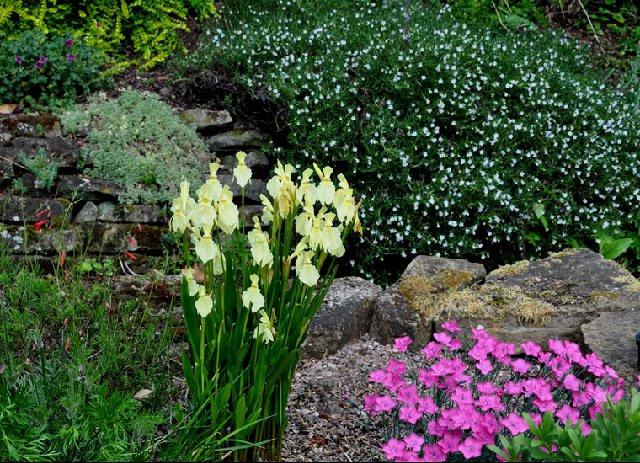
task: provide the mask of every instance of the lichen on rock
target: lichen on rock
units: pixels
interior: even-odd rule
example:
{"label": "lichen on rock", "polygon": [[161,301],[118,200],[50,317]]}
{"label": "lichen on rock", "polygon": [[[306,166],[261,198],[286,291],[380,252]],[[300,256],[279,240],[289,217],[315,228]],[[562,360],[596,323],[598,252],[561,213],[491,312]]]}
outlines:
{"label": "lichen on rock", "polygon": [[500,267],[492,272],[491,271],[491,275],[500,277],[507,276],[513,276],[517,275],[521,273],[529,267],[530,262],[526,260],[522,260],[512,264],[508,264]]}
{"label": "lichen on rock", "polygon": [[410,307],[414,310],[419,312],[442,294],[447,292],[456,291],[471,284],[476,280],[476,276],[471,272],[466,270],[452,269],[444,269],[439,271],[434,275],[429,276],[415,275],[403,275],[399,281],[398,291],[407,301]]}
{"label": "lichen on rock", "polygon": [[493,284],[486,284],[481,286],[469,288],[448,295],[442,299],[429,316],[438,319],[448,319],[453,318],[478,320],[485,323],[490,322],[497,325],[502,325],[505,321],[514,322],[520,325],[535,326],[544,326],[548,325],[556,310],[551,304],[531,297],[522,291],[515,288],[508,288]]}

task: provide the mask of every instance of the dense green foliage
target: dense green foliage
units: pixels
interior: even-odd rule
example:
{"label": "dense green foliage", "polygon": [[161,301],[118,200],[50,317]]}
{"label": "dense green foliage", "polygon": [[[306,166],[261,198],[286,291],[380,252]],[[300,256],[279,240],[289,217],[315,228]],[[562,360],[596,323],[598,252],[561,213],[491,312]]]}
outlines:
{"label": "dense green foliage", "polygon": [[72,103],[77,97],[97,88],[107,82],[100,76],[101,56],[84,43],[74,40],[69,36],[46,36],[39,31],[23,32],[13,40],[0,39],[0,103],[12,103],[38,108],[58,107]]}
{"label": "dense green foliage", "polygon": [[53,187],[59,168],[59,164],[50,160],[46,155],[44,148],[40,148],[33,157],[27,157],[23,155],[20,157],[20,161],[25,168],[32,172],[35,176],[35,184],[36,188],[42,188],[49,190]]}
{"label": "dense green foliage", "polygon": [[499,0],[442,0],[451,5],[454,13],[468,21],[479,22],[508,29],[556,26],[566,27],[573,33],[601,42],[605,38],[613,38],[622,53],[637,54],[640,37],[640,9],[636,1],[631,0]]}
{"label": "dense green foliage", "polygon": [[123,57],[125,51],[130,48],[135,56],[132,61],[146,69],[164,61],[175,52],[183,50],[184,46],[178,31],[188,31],[187,20],[189,14],[194,14],[201,18],[207,18],[216,12],[213,0],[102,0],[94,1],[82,0],[78,1],[60,0],[18,0],[6,2],[0,2],[0,40],[12,36],[16,31],[37,29],[45,33],[65,33],[70,30],[78,37],[82,37],[88,44],[104,51],[118,62],[119,68],[128,64]]}
{"label": "dense green foliage", "polygon": [[385,255],[425,253],[506,261],[538,255],[579,242],[593,243],[593,236],[599,228],[610,230],[630,226],[640,203],[640,186],[637,173],[640,126],[637,92],[614,89],[590,66],[591,56],[584,47],[555,33],[524,32],[504,35],[458,22],[447,9],[425,8],[421,1],[409,1],[410,20],[405,24],[402,0],[391,0],[376,6],[365,0],[251,2],[239,1],[227,3],[226,23],[204,39],[200,50],[190,58],[192,67],[202,69],[223,64],[249,92],[268,96],[287,109],[290,147],[280,154],[299,165],[310,159],[331,163],[352,174],[361,195],[366,247],[358,260],[370,273]]}
{"label": "dense green foliage", "polygon": [[64,114],[61,119],[64,129],[71,132],[88,131],[88,143],[82,147],[81,154],[88,164],[86,173],[97,178],[113,181],[126,189],[119,198],[126,203],[160,204],[169,202],[175,195],[178,183],[185,178],[199,179],[198,171],[206,170],[209,160],[204,144],[193,128],[180,120],[171,107],[159,100],[156,95],[134,91],[125,91],[116,99],[108,100],[98,95],[91,100],[88,105],[80,105]]}
{"label": "dense green foliage", "polygon": [[[5,255],[0,258],[0,286],[3,292],[0,302],[0,436],[0,460],[128,461],[149,454],[151,446],[156,437],[156,426],[170,418],[172,411],[167,399],[175,389],[171,383],[168,365],[168,349],[172,335],[168,329],[160,329],[151,323],[151,313],[144,300],[122,303],[113,299],[107,287],[71,279],[46,277],[27,267],[18,266]],[[152,389],[157,400],[142,403],[132,396],[142,388]]]}
{"label": "dense green foliage", "polygon": [[590,431],[587,436],[579,424],[562,425],[555,421],[551,413],[547,412],[538,426],[530,421],[530,433],[509,438],[501,437],[502,448],[492,446],[492,450],[506,461],[588,461],[640,461],[640,441],[637,437],[640,433],[640,394],[633,388],[631,398],[617,403],[605,405],[602,412],[589,422]]}

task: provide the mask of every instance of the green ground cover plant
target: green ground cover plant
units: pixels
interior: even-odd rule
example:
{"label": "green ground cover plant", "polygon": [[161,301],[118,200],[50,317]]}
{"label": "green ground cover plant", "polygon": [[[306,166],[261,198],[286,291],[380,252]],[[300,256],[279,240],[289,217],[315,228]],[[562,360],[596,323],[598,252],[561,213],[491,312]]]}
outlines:
{"label": "green ground cover plant", "polygon": [[[88,143],[81,149],[81,154],[87,165],[85,172],[90,176],[112,181],[124,187],[124,191],[120,196],[121,202],[129,204],[166,204],[175,196],[177,184],[184,178],[198,179],[199,165],[204,155],[206,167],[208,156],[204,143],[193,128],[181,121],[169,105],[159,100],[157,95],[129,90],[113,100],[96,94],[87,105],[79,105],[62,115],[61,120],[64,129],[69,132],[86,132]],[[194,188],[199,185],[194,180]]]}
{"label": "green ground cover plant", "polygon": [[[495,27],[509,29],[562,27],[583,38],[593,40],[596,46],[616,49],[623,54],[637,55],[640,36],[640,11],[636,1],[630,0],[473,0],[444,0],[441,2],[451,5],[454,13],[468,21],[485,23]],[[616,42],[606,45],[606,41]]]}
{"label": "green ground cover plant", "polygon": [[387,259],[421,253],[481,259],[490,264],[542,255],[578,241],[595,246],[595,231],[631,228],[640,199],[637,165],[640,131],[637,89],[613,86],[592,64],[592,54],[578,43],[553,32],[501,33],[461,22],[446,8],[425,7],[421,1],[409,1],[409,21],[405,21],[403,1],[381,2],[332,0],[322,3],[307,1],[249,2],[238,0],[227,2],[225,17],[189,58],[191,69],[204,70],[219,66],[231,73],[246,91],[277,101],[286,111],[289,146],[276,154],[298,166],[311,159],[330,163],[353,176],[362,201],[363,224],[367,230],[357,264],[369,276]]}
{"label": "green ground cover plant", "polygon": [[[71,32],[95,48],[105,52],[110,57],[109,62],[115,72],[133,63],[144,69],[148,69],[164,61],[173,54],[184,50],[184,45],[178,32],[190,30],[187,24],[190,15],[203,19],[215,14],[214,2],[210,0],[103,0],[93,1],[19,0],[0,3],[0,38],[4,41],[19,31],[39,30],[46,34],[58,34]],[[131,51],[133,56],[125,57],[126,51]]]}
{"label": "green ground cover plant", "polygon": [[35,184],[36,188],[42,188],[49,190],[53,187],[59,168],[59,164],[48,159],[46,155],[45,150],[41,147],[33,157],[21,156],[20,161],[24,167],[33,173],[36,177]]}
{"label": "green ground cover plant", "polygon": [[[4,251],[0,259],[0,353],[0,460],[77,460],[126,461],[150,455],[151,446],[157,439],[157,426],[171,419],[173,413],[171,395],[176,393],[171,381],[168,348],[172,338],[171,331],[158,324],[144,300],[117,301],[104,283],[79,280],[76,274],[45,275],[36,267],[29,264],[17,265]],[[133,398],[134,393],[143,388],[151,389],[158,401],[140,401]]]}
{"label": "green ground cover plant", "polygon": [[500,446],[492,446],[492,450],[504,461],[549,461],[551,449],[553,461],[640,461],[640,442],[637,437],[640,432],[640,394],[632,388],[631,397],[616,403],[608,402],[604,404],[602,413],[597,415],[588,422],[591,431],[587,434],[582,431],[579,425],[569,423],[562,426],[554,421],[552,414],[548,412],[544,415],[540,423],[534,423],[530,417],[526,416],[530,429],[530,433],[508,438],[502,436]]}
{"label": "green ground cover plant", "polygon": [[218,460],[234,445],[233,437],[223,430],[203,443],[198,428],[197,410],[188,409],[179,356],[180,349],[185,346],[178,300],[147,292],[132,296],[113,290],[111,273],[95,271],[99,276],[86,276],[86,259],[71,257],[52,274],[45,273],[32,260],[17,262],[3,248],[0,252],[0,460],[5,461],[171,461]]}
{"label": "green ground cover plant", "polygon": [[17,104],[36,109],[54,109],[69,105],[79,97],[109,83],[101,74],[102,61],[101,54],[81,41],[76,40],[70,35],[46,35],[37,30],[24,32],[12,39],[0,38],[0,104]]}

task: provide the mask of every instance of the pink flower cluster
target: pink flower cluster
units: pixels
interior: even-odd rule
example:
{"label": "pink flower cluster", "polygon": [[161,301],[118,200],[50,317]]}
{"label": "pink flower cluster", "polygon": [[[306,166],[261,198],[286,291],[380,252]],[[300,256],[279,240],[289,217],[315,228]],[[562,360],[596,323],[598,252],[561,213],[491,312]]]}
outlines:
{"label": "pink flower cluster", "polygon": [[[401,435],[389,439],[381,448],[387,458],[394,461],[444,461],[447,457],[462,454],[466,459],[482,456],[485,445],[494,444],[500,435],[517,435],[528,431],[529,427],[522,413],[528,413],[534,422],[540,423],[543,412],[552,412],[559,422],[580,423],[583,432],[589,434],[590,428],[586,421],[600,412],[608,397],[616,403],[623,397],[623,380],[595,354],[583,354],[577,344],[568,341],[550,340],[548,352],[534,342],[521,343],[521,354],[516,355],[516,345],[499,341],[482,328],[472,329],[470,346],[463,346],[463,340],[457,336],[462,331],[455,321],[449,321],[420,352],[426,361],[421,364],[390,358],[385,368],[370,372],[370,382],[377,384],[382,393],[365,396],[364,409],[370,415],[387,414],[393,418]],[[398,353],[405,353],[413,340],[406,337],[396,339],[394,346]]]}

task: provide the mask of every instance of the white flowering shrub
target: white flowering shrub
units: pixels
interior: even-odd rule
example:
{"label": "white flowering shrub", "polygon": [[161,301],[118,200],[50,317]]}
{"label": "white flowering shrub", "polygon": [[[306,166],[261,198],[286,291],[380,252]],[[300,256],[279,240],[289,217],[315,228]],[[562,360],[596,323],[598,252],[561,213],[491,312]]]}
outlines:
{"label": "white flowering shrub", "polygon": [[590,66],[589,52],[570,40],[554,33],[527,33],[508,35],[470,27],[455,20],[448,10],[425,6],[424,1],[410,0],[409,42],[403,40],[402,1],[328,0],[320,2],[310,0],[238,1],[227,3],[226,24],[206,35],[199,53],[192,55],[192,66],[208,67],[214,62],[236,72],[238,80],[250,90],[266,92],[287,109],[290,148],[280,154],[296,165],[311,159],[331,163],[352,175],[363,202],[363,222],[368,231],[357,263],[379,262],[381,256],[423,253],[461,256],[502,261],[542,254],[578,241],[587,242],[598,228],[619,228],[631,223],[640,202],[638,171],[639,123],[637,97],[617,89]]}

